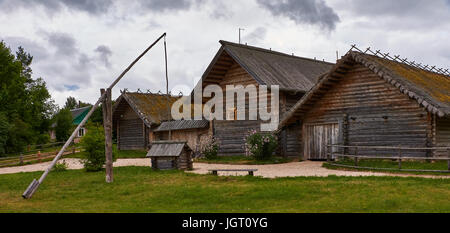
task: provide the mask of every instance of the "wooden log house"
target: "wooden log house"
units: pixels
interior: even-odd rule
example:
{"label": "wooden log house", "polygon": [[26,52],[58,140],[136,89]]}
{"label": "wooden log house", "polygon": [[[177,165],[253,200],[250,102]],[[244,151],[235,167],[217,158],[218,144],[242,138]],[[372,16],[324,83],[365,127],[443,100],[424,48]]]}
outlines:
{"label": "wooden log house", "polygon": [[[287,113],[280,122],[279,131],[291,125],[300,124],[299,134],[304,135],[298,141],[302,147],[302,158],[311,160],[318,159],[326,159],[327,144],[335,144],[353,146],[398,146],[422,148],[427,147],[450,147],[450,77],[384,58],[353,51],[352,50],[338,61],[329,73],[320,78],[319,82],[301,99]],[[372,148],[357,151],[359,155],[378,156],[397,155],[397,151],[389,150],[376,150]],[[447,155],[447,151],[434,151],[430,155],[430,150],[406,151],[404,156],[414,156],[418,157]]]}
{"label": "wooden log house", "polygon": [[[219,41],[222,45],[218,51],[197,85],[202,85],[203,89],[208,85],[214,84],[218,85],[222,88],[225,96],[225,89],[226,85],[242,85],[245,87],[250,84],[254,84],[257,88],[261,85],[279,85],[280,91],[280,105],[279,114],[282,115],[287,111],[316,83],[319,76],[329,71],[334,64],[313,59],[305,58],[256,47],[233,43],[225,41]],[[249,97],[247,93],[246,98],[246,120],[213,120],[210,125],[212,133],[220,144],[219,155],[241,155],[245,154],[245,145],[244,138],[250,130],[260,130],[260,121],[256,120],[248,120]],[[299,126],[294,124],[283,129],[280,139],[284,143],[284,147],[280,148],[279,154],[287,156],[298,156],[300,148],[299,139],[301,137]],[[227,111],[225,101],[224,103],[224,116]],[[204,98],[203,103],[207,103],[208,99]],[[224,102],[226,98],[224,95]]]}
{"label": "wooden log house", "polygon": [[153,140],[158,140],[154,136],[153,132],[162,122],[170,119],[169,112],[170,106],[180,97],[169,96],[162,94],[146,93],[128,92],[124,91],[117,99],[113,107],[113,127],[115,128],[117,139],[117,146],[119,150],[126,150],[147,149]]}

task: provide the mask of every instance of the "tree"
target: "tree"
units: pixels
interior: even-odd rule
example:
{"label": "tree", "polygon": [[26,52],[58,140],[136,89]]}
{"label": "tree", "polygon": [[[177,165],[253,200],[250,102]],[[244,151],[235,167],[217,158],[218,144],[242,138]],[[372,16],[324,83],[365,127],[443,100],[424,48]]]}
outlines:
{"label": "tree", "polygon": [[64,108],[59,111],[59,112],[56,116],[56,125],[55,132],[57,141],[65,141],[70,137],[72,126],[72,117],[71,113],[69,109]]}
{"label": "tree", "polygon": [[[56,107],[47,89],[46,84],[42,78],[33,79],[31,65],[34,58],[21,47],[19,47],[15,57],[11,52],[4,42],[0,40],[0,118],[3,122],[0,125],[0,154],[16,152],[21,152],[25,145],[35,143],[38,141],[46,141],[46,135],[50,126],[50,120],[55,113]],[[1,145],[5,140],[6,138],[6,144]]]}
{"label": "tree", "polygon": [[65,109],[69,109],[69,110],[77,108],[77,101],[74,97],[68,96],[70,97],[67,97],[64,107]]}
{"label": "tree", "polygon": [[88,106],[92,106],[91,104],[80,101],[78,100],[77,102],[76,98],[70,96],[68,97],[67,98],[64,107],[65,108],[67,108],[71,110],[76,108],[80,108]]}
{"label": "tree", "polygon": [[[82,161],[86,170],[89,171],[98,171],[102,169],[106,161],[105,152],[105,139],[104,130],[102,126],[98,124],[91,123],[87,127],[87,133],[81,140],[81,144],[85,151],[84,155],[86,155]],[[116,159],[116,154],[117,154],[115,150],[113,150],[113,161],[117,160]]]}

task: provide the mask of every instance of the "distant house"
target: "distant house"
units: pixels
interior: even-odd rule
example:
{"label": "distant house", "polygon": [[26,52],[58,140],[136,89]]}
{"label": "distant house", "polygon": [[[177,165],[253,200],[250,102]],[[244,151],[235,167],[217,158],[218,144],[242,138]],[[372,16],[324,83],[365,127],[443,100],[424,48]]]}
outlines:
{"label": "distant house", "polygon": [[[303,137],[292,139],[297,140],[301,147],[301,156],[305,159],[326,159],[327,144],[338,144],[348,146],[398,146],[423,148],[428,147],[450,147],[450,77],[377,56],[351,51],[344,56],[302,99],[291,108],[280,123],[279,130],[295,125],[300,125],[299,132]],[[397,151],[391,150],[376,150],[368,148],[357,151],[359,155],[397,155]],[[406,156],[433,156],[426,150],[417,151],[405,151]],[[446,155],[446,151],[436,151],[434,155]]]}
{"label": "distant house", "polygon": [[150,145],[152,141],[160,139],[155,138],[154,131],[162,122],[170,119],[170,106],[180,97],[169,96],[161,94],[148,93],[128,92],[124,91],[117,99],[113,107],[113,127],[115,128],[117,137],[117,146],[119,150],[127,150],[146,149]]}
{"label": "distant house", "polygon": [[[91,108],[91,106],[85,106],[87,107],[78,108],[70,110],[72,117],[72,123],[74,126],[78,126],[87,114]],[[74,138],[75,143],[79,142],[80,138],[84,136],[86,132],[86,130],[83,126],[82,128],[80,128],[77,134],[75,140]],[[56,127],[56,123],[55,123],[51,125],[52,130],[50,132],[50,138],[53,140],[57,139],[56,138],[56,133],[54,129]]]}
{"label": "distant house", "polygon": [[[279,85],[280,91],[280,117],[286,112],[318,81],[318,77],[326,73],[332,68],[334,64],[322,61],[282,53],[271,50],[223,41],[219,41],[222,45],[211,62],[197,85],[202,85],[203,88],[211,84],[219,85],[224,91],[227,85],[241,85],[246,86],[253,83],[258,89],[260,85]],[[248,120],[248,113],[246,120],[215,120],[211,122],[209,126],[213,135],[220,143],[219,155],[241,155],[245,154],[245,143],[243,139],[246,134],[251,130],[260,130],[260,120]],[[279,154],[287,156],[299,155],[300,143],[296,138],[300,138],[300,125],[293,124],[283,129],[280,139],[286,146],[280,148]],[[248,100],[245,106],[248,112]],[[224,103],[224,115],[227,111]],[[204,97],[204,104],[209,100]]]}

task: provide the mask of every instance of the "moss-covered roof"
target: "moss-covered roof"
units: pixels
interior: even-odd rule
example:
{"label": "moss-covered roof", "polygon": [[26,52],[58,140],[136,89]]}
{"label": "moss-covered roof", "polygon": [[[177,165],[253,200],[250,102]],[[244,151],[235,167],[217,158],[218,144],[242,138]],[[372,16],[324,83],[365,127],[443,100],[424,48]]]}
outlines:
{"label": "moss-covered roof", "polygon": [[126,101],[130,106],[143,121],[149,126],[152,124],[159,124],[163,121],[166,121],[170,119],[170,110],[173,103],[181,97],[161,94],[147,93],[136,93],[124,92],[117,100],[113,111],[115,111],[117,106],[119,105],[121,101]]}
{"label": "moss-covered roof", "polygon": [[369,69],[391,85],[399,89],[399,91],[413,99],[421,106],[431,113],[441,117],[450,117],[450,77],[446,75],[440,74],[425,70],[398,62],[375,56],[353,51],[348,53],[332,68],[330,72],[319,79],[318,83],[297,102],[283,117],[280,121],[278,129],[279,130],[291,121],[294,116],[299,115],[311,108],[313,102],[317,100],[317,95],[320,95],[328,90],[330,86],[328,82],[332,79],[345,77],[345,73],[348,65],[355,62],[361,64]]}
{"label": "moss-covered roof", "polygon": [[450,111],[450,77],[445,75],[432,72],[398,62],[371,55],[363,54],[358,54],[359,56],[363,56],[367,59],[374,62],[387,69],[391,72],[392,76],[396,76],[400,81],[404,81],[403,84],[413,91],[414,91],[419,95],[442,108],[446,108]]}

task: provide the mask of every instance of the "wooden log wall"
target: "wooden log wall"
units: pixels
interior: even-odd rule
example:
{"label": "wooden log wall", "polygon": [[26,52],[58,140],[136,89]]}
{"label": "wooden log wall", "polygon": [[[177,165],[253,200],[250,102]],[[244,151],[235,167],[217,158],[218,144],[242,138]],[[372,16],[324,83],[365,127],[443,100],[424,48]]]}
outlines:
{"label": "wooden log wall", "polygon": [[[193,151],[200,151],[202,147],[207,141],[207,140],[211,135],[209,129],[205,128],[207,129],[196,129],[180,130],[176,130],[172,131],[172,139],[170,140],[179,141],[186,141],[189,148]],[[155,132],[155,137],[159,140],[168,140],[168,133],[169,132],[166,131],[162,132]]]}
{"label": "wooden log wall", "polygon": [[214,121],[214,136],[218,139],[219,145],[219,150],[218,154],[227,156],[228,155],[245,155],[245,142],[244,138],[250,130],[260,131],[260,121]]}
{"label": "wooden log wall", "polygon": [[[437,118],[436,121],[436,139],[435,137],[437,147],[450,147],[450,118]],[[448,156],[448,152],[444,150],[440,150],[436,151],[436,156]]]}
{"label": "wooden log wall", "polygon": [[118,150],[128,150],[145,149],[146,144],[145,142],[146,138],[145,133],[146,130],[142,120],[138,117],[136,113],[124,102],[117,108],[115,116],[117,124],[118,131],[117,129],[118,136],[117,138],[119,146]]}
{"label": "wooden log wall", "polygon": [[[422,147],[430,146],[429,144],[431,132],[431,120],[425,110],[418,105],[416,101],[410,99],[366,68],[356,64],[347,73],[343,78],[328,89],[315,103],[307,113],[305,114],[303,124],[340,123],[340,138],[342,144],[342,125],[345,121],[344,117],[348,117],[347,138],[349,145],[380,146],[399,146]],[[361,150],[357,152],[362,155],[397,155],[397,151],[383,151]],[[414,152],[405,152],[402,156],[426,156],[426,151],[416,151]]]}

